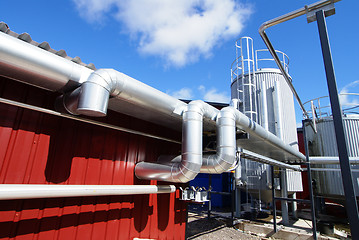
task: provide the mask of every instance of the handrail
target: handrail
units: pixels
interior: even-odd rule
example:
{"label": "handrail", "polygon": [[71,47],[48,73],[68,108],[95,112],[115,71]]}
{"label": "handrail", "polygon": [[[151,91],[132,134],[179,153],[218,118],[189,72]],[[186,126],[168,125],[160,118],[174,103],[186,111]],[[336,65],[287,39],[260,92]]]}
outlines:
{"label": "handrail", "polygon": [[[316,98],[306,101],[303,105],[305,106],[309,104],[314,103],[313,104],[315,108],[315,113],[317,116],[317,118],[321,118],[323,117],[330,116],[331,112],[329,100],[329,96],[323,96]],[[356,108],[359,108],[359,101],[355,101],[353,102],[345,103],[341,103],[342,109],[342,114],[346,114],[350,113],[349,110],[352,110]],[[355,96],[359,98],[359,93],[341,93],[340,92],[339,97],[348,96]],[[310,108],[310,105],[308,108],[311,110],[306,111],[308,115],[311,113],[313,118],[313,112]],[[327,99],[327,101],[321,101],[323,102],[320,101],[324,99]],[[344,106],[348,106],[345,109]]]}
{"label": "handrail", "polygon": [[[270,61],[276,61],[272,58],[259,58],[258,55],[259,52],[269,52],[269,50],[267,49],[259,49],[255,51],[256,70],[257,72],[260,69],[262,69],[262,67],[259,67],[259,62]],[[281,63],[285,66],[284,67],[287,73],[289,73],[289,59],[288,55],[281,51],[277,50],[275,50],[275,52],[283,56],[282,57]]]}

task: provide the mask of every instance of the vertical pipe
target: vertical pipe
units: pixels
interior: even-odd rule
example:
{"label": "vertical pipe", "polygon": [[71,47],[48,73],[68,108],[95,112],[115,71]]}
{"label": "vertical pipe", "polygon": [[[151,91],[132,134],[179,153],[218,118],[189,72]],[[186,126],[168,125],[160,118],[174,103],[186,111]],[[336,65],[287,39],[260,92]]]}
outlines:
{"label": "vertical pipe", "polygon": [[235,217],[240,218],[241,216],[241,195],[240,188],[237,186],[236,185],[235,192]]}
{"label": "vertical pipe", "polygon": [[[286,169],[281,168],[280,171],[281,175],[280,177],[281,197],[286,198],[288,197],[287,184],[287,173]],[[281,200],[282,221],[283,225],[289,225],[289,217],[288,206],[288,202],[284,200]]]}
{"label": "vertical pipe", "polygon": [[306,158],[307,169],[308,185],[310,199],[311,205],[311,213],[312,221],[313,239],[315,240],[317,239],[316,226],[316,222],[315,207],[314,203],[313,186],[312,182],[311,169],[309,159],[309,152],[307,139],[306,134],[306,122],[304,119],[302,123],[303,129],[303,134],[305,150]]}
{"label": "vertical pipe", "polygon": [[[294,219],[297,219],[298,218],[297,213],[297,201],[292,201],[292,215]],[[292,196],[293,199],[297,199],[296,196],[296,192],[294,192]]]}
{"label": "vertical pipe", "polygon": [[316,13],[317,22],[321,44],[324,63],[327,80],[334,125],[339,157],[345,196],[347,213],[350,225],[351,233],[353,239],[359,239],[359,221],[358,208],[354,188],[349,158],[342,117],[342,111],[339,100],[335,75],[330,46],[324,13],[322,9]]}
{"label": "vertical pipe", "polygon": [[262,121],[261,125],[262,125],[264,129],[268,131],[268,120],[267,99],[266,88],[266,84],[264,80],[262,80],[261,83],[262,95],[261,93],[262,100],[261,98],[262,106]]}
{"label": "vertical pipe", "polygon": [[282,112],[281,97],[280,84],[279,80],[275,82],[274,88],[275,92],[275,96],[276,104],[275,108],[276,112],[276,120],[277,124],[276,129],[276,133],[277,137],[281,139],[283,141],[282,123]]}
{"label": "vertical pipe", "polygon": [[234,224],[234,220],[235,204],[235,191],[236,187],[234,175],[233,173],[230,173],[231,187],[231,191],[230,189],[231,193],[231,226],[235,225]]}
{"label": "vertical pipe", "polygon": [[235,217],[239,218],[240,216],[241,218],[241,194],[239,186],[241,178],[241,164],[240,161],[236,169],[235,170]]}
{"label": "vertical pipe", "polygon": [[271,174],[272,190],[272,199],[273,215],[273,224],[274,232],[277,232],[277,228],[276,215],[276,206],[275,195],[275,191],[274,174],[274,166],[270,166]]}

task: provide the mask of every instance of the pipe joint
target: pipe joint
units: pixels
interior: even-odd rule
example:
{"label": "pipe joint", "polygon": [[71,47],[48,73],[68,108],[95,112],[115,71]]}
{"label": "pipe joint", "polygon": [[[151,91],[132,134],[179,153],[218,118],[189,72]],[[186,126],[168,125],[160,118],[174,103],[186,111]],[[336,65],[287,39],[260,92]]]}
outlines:
{"label": "pipe joint", "polygon": [[77,112],[89,116],[105,116],[107,113],[108,102],[110,96],[116,96],[120,94],[123,88],[124,82],[121,77],[121,73],[118,72],[112,69],[101,69],[92,73],[86,82],[83,83],[81,87],[82,90],[79,96]]}
{"label": "pipe joint", "polygon": [[217,153],[212,155],[208,155],[204,157],[202,166],[201,171],[203,173],[222,173],[229,170],[235,162],[236,156],[236,110],[232,107],[227,107],[222,109],[218,115],[216,122],[217,124]]}
{"label": "pipe joint", "polygon": [[[205,104],[202,104],[199,100],[188,104],[182,115],[182,153],[180,157],[170,158],[168,162],[159,161],[156,163],[150,163],[142,162],[137,164],[135,168],[135,173],[137,177],[141,179],[166,181],[173,182],[179,182],[184,183],[192,180],[199,174],[202,164],[202,146],[203,118],[206,112]],[[164,159],[163,155],[160,159]]]}

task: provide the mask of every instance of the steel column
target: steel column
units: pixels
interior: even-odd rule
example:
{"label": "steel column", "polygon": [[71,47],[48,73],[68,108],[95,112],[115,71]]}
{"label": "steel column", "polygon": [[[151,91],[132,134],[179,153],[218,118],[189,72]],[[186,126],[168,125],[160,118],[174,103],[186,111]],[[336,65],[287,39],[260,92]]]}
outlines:
{"label": "steel column", "polygon": [[[352,238],[355,239],[359,239],[359,223],[358,208],[356,199],[349,158],[342,117],[342,110],[340,105],[336,81],[330,46],[325,19],[324,11],[320,9],[316,14],[318,29],[320,38],[323,57],[326,75],[333,118],[339,158],[343,184],[346,202],[346,208],[350,226]],[[308,168],[311,166],[308,163]]]}

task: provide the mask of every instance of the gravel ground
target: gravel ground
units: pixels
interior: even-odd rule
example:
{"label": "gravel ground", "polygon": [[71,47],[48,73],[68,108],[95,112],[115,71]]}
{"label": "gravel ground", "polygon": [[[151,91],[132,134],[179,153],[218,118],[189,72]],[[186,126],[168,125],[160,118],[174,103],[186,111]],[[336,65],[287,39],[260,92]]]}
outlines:
{"label": "gravel ground", "polygon": [[222,240],[229,239],[240,239],[249,240],[262,239],[259,237],[244,233],[231,227],[228,227],[230,224],[229,220],[224,218],[218,217],[212,218],[208,220],[206,215],[202,214],[194,213],[189,212],[187,230],[187,239],[205,240],[209,239],[210,240],[214,240],[218,239]]}

